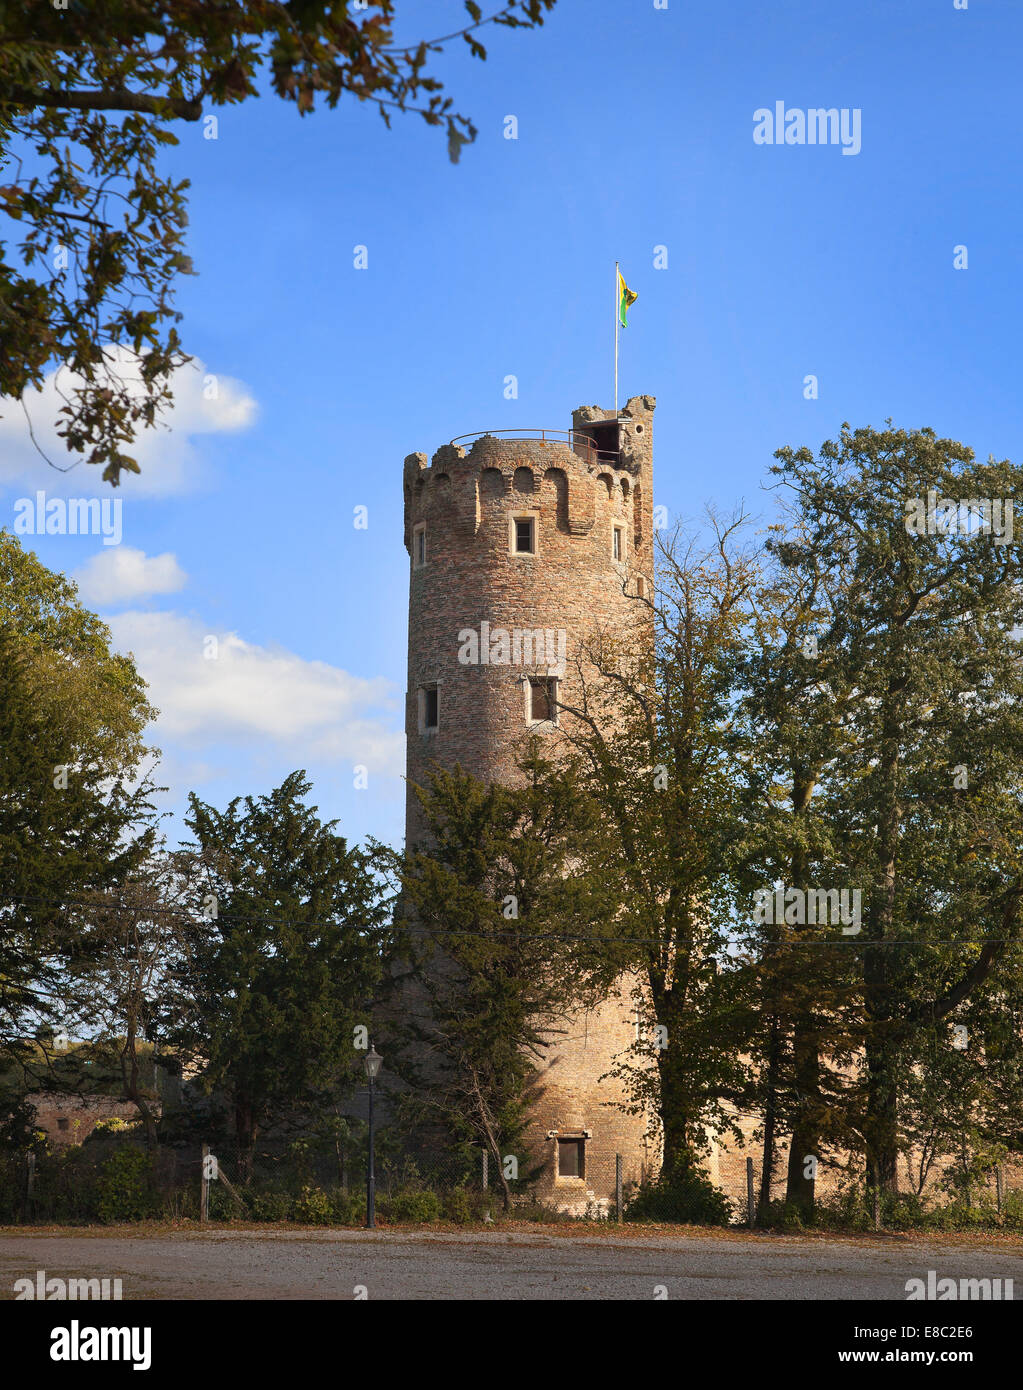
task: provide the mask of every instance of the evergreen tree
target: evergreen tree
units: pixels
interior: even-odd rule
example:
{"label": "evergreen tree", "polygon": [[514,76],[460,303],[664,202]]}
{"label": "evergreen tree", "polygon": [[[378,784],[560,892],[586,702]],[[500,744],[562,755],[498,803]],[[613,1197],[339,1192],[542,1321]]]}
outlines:
{"label": "evergreen tree", "polygon": [[294,771],[268,796],[236,798],[221,812],[191,794],[187,823],[195,838],[194,902],[202,919],[193,930],[191,948],[178,967],[191,1001],[185,1022],[175,1037],[201,1061],[205,1088],[225,1094],[232,1109],[241,1172],[250,1174],[255,1141],[268,1125],[301,1108],[323,1104],[358,1076],[354,1028],[365,1025],[380,971],[387,909],[367,852],[351,846],[304,801],[311,787],[303,771]]}

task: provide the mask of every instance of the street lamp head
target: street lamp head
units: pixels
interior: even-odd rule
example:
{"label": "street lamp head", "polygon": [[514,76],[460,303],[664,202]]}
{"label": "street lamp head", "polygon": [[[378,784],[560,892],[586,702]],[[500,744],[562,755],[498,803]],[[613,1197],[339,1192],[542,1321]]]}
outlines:
{"label": "street lamp head", "polygon": [[366,1055],[364,1059],[364,1066],[367,1077],[371,1084],[377,1080],[382,1064],[382,1058],[371,1044],[370,1050]]}

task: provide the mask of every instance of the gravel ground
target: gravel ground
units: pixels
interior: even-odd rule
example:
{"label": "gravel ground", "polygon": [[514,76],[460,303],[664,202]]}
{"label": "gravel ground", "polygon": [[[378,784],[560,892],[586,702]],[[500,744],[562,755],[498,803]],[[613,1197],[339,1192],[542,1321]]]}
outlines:
{"label": "gravel ground", "polygon": [[124,1299],[469,1299],[599,1300],[665,1297],[674,1300],[837,1300],[870,1298],[903,1301],[906,1280],[936,1269],[938,1278],[1013,1278],[1023,1298],[1023,1242],[1011,1239],[878,1237],[847,1239],[627,1232],[593,1236],[532,1230],[484,1232],[291,1230],[152,1231],[90,1230],[32,1233],[10,1228],[0,1233],[0,1299],[12,1299],[14,1280],[44,1269],[49,1276],[121,1278]]}

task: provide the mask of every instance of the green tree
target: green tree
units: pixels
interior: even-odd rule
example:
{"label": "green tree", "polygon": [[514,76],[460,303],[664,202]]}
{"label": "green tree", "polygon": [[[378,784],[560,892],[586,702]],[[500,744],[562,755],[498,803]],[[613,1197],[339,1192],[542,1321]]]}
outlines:
{"label": "green tree", "polygon": [[311,787],[303,771],[294,771],[268,796],[235,798],[222,813],[192,794],[186,823],[195,837],[194,903],[204,918],[195,924],[190,950],[179,966],[190,1000],[185,1026],[177,1030],[176,1040],[202,1062],[205,1088],[225,1094],[232,1108],[241,1172],[250,1173],[255,1140],[268,1125],[306,1107],[325,1102],[358,1074],[353,1029],[364,1022],[380,975],[387,909],[380,882],[365,851],[352,847],[304,801]]}
{"label": "green tree", "polygon": [[655,595],[635,598],[635,625],[598,633],[582,644],[577,662],[579,697],[560,696],[564,735],[582,757],[585,786],[603,814],[602,862],[623,888],[614,925],[642,982],[637,1002],[648,1024],[631,1053],[616,1069],[631,1085],[635,1110],[656,1114],[663,1143],[663,1179],[683,1185],[691,1178],[713,1130],[729,1122],[726,1104],[745,1101],[750,1077],[740,1056],[751,1025],[744,975],[729,948],[732,934],[731,867],[739,825],[731,718],[740,660],[750,639],[757,561],[742,535],[746,519],[740,515],[725,523],[712,518],[708,537],[687,536],[681,529],[660,544]]}
{"label": "green tree", "polygon": [[757,594],[755,636],[747,648],[739,675],[735,725],[743,825],[735,866],[736,914],[756,980],[758,1025],[751,1050],[758,1066],[758,1107],[763,1115],[763,1158],[760,1191],[761,1212],[767,1212],[781,1134],[790,1136],[785,1200],[809,1220],[814,1208],[817,1164],[827,1148],[857,1145],[845,1070],[858,1043],[849,1037],[848,1001],[857,977],[851,961],[820,948],[835,932],[797,920],[758,922],[754,913],[756,895],[780,885],[804,893],[833,879],[835,871],[834,828],[819,788],[842,742],[842,719],[857,694],[854,670],[840,660],[831,644],[818,645],[842,600],[840,588],[823,567],[787,565],[788,545],[802,534],[798,504],[788,519],[769,528]]}
{"label": "green tree", "polygon": [[22,1032],[58,1019],[71,965],[83,963],[88,953],[74,917],[73,903],[89,893],[109,888],[145,857],[153,836],[150,780],[141,770],[143,727],[153,712],[145,697],[145,688],[130,659],[111,654],[108,629],[77,602],[74,585],[48,570],[12,537],[0,531],[0,1043],[16,1049]]}
{"label": "green tree", "polygon": [[453,34],[395,44],[396,0],[372,0],[355,11],[346,0],[224,0],[204,5],[188,0],[115,0],[100,7],[34,0],[0,7],[0,153],[7,166],[7,182],[0,184],[0,211],[11,219],[20,241],[0,248],[0,395],[19,399],[31,386],[40,389],[48,368],[64,365],[70,371],[57,428],[69,451],[105,468],[102,476],[116,486],[123,471],[139,472],[129,447],[140,428],[151,427],[171,397],[170,374],[184,358],[172,303],[175,278],[193,271],[185,246],[187,184],[160,173],[160,150],[179,141],[174,127],[200,121],[208,110],[253,100],[268,90],[305,116],[320,102],[333,110],[344,97],[374,105],[389,124],[391,112],[415,111],[429,124],[445,127],[451,159],[477,134],[468,118],[456,113],[427,65],[448,41],[464,39],[475,57],[486,58],[479,31],[486,25],[533,28],[541,24],[556,0],[507,0],[485,19],[476,0],[464,0],[470,23]]}
{"label": "green tree", "polygon": [[[1023,470],[1007,461],[979,464],[968,447],[925,431],[844,428],[818,451],[780,449],[775,473],[791,498],[790,516],[771,546],[781,569],[819,611],[814,656],[797,672],[791,652],[795,629],[785,633],[762,746],[805,747],[802,791],[825,836],[786,828],[775,843],[794,845],[793,882],[862,892],[862,935],[842,942],[835,927],[818,929],[820,969],[827,967],[832,984],[817,973],[818,1005],[805,1033],[818,1070],[827,1049],[812,1024],[840,1007],[859,1034],[864,1066],[861,1088],[849,1098],[847,1117],[862,1137],[868,1180],[895,1192],[900,1149],[905,1148],[899,1109],[920,1052],[918,1040],[1006,970],[1019,939],[1023,882],[1021,805],[1023,664],[1016,636],[1023,614],[1019,550],[983,523],[982,502],[1020,496]],[[954,499],[940,525],[926,525],[927,499]],[[811,1069],[803,1093],[808,1114],[822,1099]],[[787,792],[794,810],[800,785],[792,778]],[[972,513],[958,506],[976,498]]]}

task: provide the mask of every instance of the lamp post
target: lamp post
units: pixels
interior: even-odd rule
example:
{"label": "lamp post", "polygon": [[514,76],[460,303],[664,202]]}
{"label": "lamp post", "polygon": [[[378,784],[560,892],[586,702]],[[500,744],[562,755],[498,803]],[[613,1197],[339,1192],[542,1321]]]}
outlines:
{"label": "lamp post", "polygon": [[381,1068],[382,1059],[371,1043],[369,1051],[364,1059],[364,1066],[369,1084],[369,1147],[367,1185],[367,1228],[375,1229],[375,1210],[374,1129],[374,1084]]}

